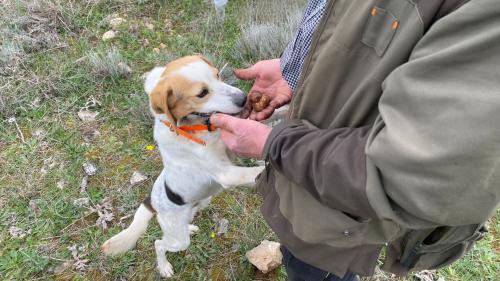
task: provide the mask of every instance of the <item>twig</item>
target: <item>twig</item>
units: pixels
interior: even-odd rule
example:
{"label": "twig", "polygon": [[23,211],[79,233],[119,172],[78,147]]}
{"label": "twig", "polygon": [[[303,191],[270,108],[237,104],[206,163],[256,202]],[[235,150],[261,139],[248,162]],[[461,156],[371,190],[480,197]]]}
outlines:
{"label": "twig", "polygon": [[18,133],[21,139],[22,143],[26,144],[24,137],[24,136],[21,130],[20,129],[20,128],[15,117],[10,117],[7,122],[10,123],[14,123]]}
{"label": "twig", "polygon": [[220,70],[219,72],[222,73],[227,66],[228,64],[227,62]]}

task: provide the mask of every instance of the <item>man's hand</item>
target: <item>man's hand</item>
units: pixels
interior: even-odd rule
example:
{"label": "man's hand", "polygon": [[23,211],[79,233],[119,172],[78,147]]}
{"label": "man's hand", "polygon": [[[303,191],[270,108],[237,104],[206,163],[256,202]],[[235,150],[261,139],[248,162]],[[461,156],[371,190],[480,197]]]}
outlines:
{"label": "man's hand", "polygon": [[260,121],[268,118],[273,114],[274,110],[289,102],[292,96],[292,91],[285,80],[283,79],[280,68],[280,59],[274,59],[272,60],[268,60],[260,61],[248,69],[240,69],[234,71],[235,76],[243,80],[255,80],[250,92],[256,91],[269,96],[271,100],[268,106],[259,112],[252,110],[250,102],[248,100],[242,115],[239,117]]}
{"label": "man's hand", "polygon": [[215,114],[210,117],[210,122],[221,130],[221,139],[230,150],[238,155],[246,157],[261,158],[266,141],[272,129],[271,127],[252,120],[242,119],[223,114]]}

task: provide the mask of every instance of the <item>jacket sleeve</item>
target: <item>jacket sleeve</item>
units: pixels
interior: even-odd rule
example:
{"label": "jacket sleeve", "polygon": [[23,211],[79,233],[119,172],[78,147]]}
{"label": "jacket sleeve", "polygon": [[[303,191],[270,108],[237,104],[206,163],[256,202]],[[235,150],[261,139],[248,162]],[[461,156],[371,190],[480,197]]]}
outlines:
{"label": "jacket sleeve", "polygon": [[302,187],[306,188],[314,196],[324,204],[336,209],[344,211],[354,216],[365,218],[374,216],[365,193],[365,165],[366,161],[364,149],[371,127],[328,129],[320,130],[307,125],[303,121],[294,120],[285,122],[273,128],[264,149],[264,156],[273,166],[290,180]]}
{"label": "jacket sleeve", "polygon": [[266,145],[266,155],[272,164],[294,182],[307,189],[325,204],[357,216],[387,219],[411,228],[425,228],[440,225],[455,225],[470,224],[485,221],[497,207],[500,197],[500,30],[500,5],[494,0],[478,0],[469,2],[453,13],[436,22],[427,32],[414,49],[407,63],[397,68],[387,77],[382,86],[383,90],[379,105],[379,116],[371,128],[308,129],[306,125],[298,121],[288,122],[274,129]]}

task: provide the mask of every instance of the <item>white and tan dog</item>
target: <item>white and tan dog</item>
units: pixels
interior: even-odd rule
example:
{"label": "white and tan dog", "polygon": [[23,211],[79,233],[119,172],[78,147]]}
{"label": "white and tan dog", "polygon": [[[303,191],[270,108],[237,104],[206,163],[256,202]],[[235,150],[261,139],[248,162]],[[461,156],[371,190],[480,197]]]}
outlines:
{"label": "white and tan dog", "polygon": [[174,274],[172,266],[165,257],[166,251],[175,252],[186,250],[190,243],[189,235],[197,231],[199,227],[189,224],[198,210],[207,206],[211,196],[226,188],[244,185],[252,185],[256,176],[261,172],[262,167],[239,167],[232,164],[217,131],[208,131],[188,133],[192,138],[185,137],[177,131],[184,126],[202,123],[210,113],[219,112],[235,115],[241,111],[246,99],[242,91],[221,81],[218,71],[209,61],[200,56],[187,56],[174,61],[163,67],[157,67],[147,74],[144,90],[149,94],[151,111],[155,118],[154,136],[160,151],[164,168],[154,183],[150,196],[139,207],[130,226],[104,243],[101,248],[106,255],[113,255],[123,253],[133,248],[141,234],[146,231],[149,221],[155,214],[163,233],[162,239],[155,241],[158,269],[162,277],[170,277]]}

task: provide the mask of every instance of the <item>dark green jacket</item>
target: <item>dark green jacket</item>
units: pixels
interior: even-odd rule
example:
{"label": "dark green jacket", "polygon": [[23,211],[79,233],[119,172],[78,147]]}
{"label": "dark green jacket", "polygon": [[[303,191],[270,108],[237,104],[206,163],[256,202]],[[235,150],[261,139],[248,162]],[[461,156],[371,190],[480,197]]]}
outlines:
{"label": "dark green jacket", "polygon": [[348,270],[361,275],[372,275],[381,248],[388,244],[385,269],[400,274],[406,274],[408,270],[439,267],[449,263],[464,253],[483,231],[482,225],[494,212],[500,202],[500,0],[329,0],[322,20],[315,33],[309,55],[303,66],[301,78],[291,102],[288,119],[273,129],[265,148],[265,157],[270,163],[258,179],[258,189],[265,199],[262,209],[265,218],[282,242],[297,257],[322,269],[341,276]]}

